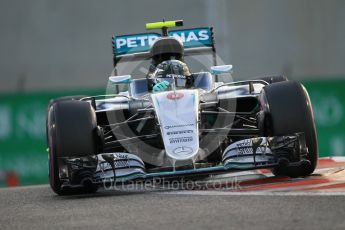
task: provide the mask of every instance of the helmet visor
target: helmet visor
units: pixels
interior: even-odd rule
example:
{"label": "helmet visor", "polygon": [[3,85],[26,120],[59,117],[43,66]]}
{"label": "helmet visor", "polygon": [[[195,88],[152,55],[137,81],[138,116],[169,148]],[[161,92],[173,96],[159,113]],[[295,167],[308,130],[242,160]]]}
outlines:
{"label": "helmet visor", "polygon": [[178,88],[185,88],[186,86],[186,77],[183,75],[171,74],[170,74],[163,75],[158,75],[157,78],[160,81],[168,81],[170,85],[175,84],[175,87]]}

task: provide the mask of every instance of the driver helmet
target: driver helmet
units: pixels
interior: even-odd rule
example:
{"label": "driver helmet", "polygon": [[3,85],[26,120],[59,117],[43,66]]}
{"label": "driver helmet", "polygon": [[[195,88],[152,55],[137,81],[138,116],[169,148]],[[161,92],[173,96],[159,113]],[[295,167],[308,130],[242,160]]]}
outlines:
{"label": "driver helmet", "polygon": [[171,60],[176,60],[183,61],[184,52],[184,48],[182,42],[179,40],[175,38],[171,37],[164,37],[156,40],[152,46],[150,51],[150,55],[152,59],[152,64],[155,66],[164,61]]}
{"label": "driver helmet", "polygon": [[154,78],[155,78],[159,81],[165,80],[169,82],[170,84],[175,81],[175,86],[184,88],[189,87],[191,74],[188,67],[184,62],[177,60],[166,60],[168,61],[164,61],[157,65]]}

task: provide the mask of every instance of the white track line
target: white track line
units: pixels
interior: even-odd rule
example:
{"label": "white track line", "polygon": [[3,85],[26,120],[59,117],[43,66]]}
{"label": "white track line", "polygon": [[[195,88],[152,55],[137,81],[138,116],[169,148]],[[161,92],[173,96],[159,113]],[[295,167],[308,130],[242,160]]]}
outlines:
{"label": "white track line", "polygon": [[344,191],[336,192],[335,191],[331,192],[325,192],[319,191],[313,192],[307,191],[309,192],[272,192],[266,191],[244,192],[240,192],[218,191],[173,191],[171,192],[168,191],[164,192],[158,192],[156,193],[167,195],[201,195],[212,196],[216,195],[227,196],[345,196],[345,192]]}

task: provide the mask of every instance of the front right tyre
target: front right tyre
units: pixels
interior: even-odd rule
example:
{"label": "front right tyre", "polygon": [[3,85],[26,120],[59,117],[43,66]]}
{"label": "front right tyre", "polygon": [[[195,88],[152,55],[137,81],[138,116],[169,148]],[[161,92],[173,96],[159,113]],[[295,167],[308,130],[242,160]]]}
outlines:
{"label": "front right tyre", "polygon": [[96,131],[97,125],[95,111],[88,102],[70,99],[72,100],[57,100],[49,105],[47,113],[47,135],[49,150],[49,180],[52,190],[59,195],[80,194],[78,193],[92,192],[97,190],[97,188],[92,186],[74,189],[63,189],[60,177],[60,170],[64,165],[63,157],[85,157],[95,155],[97,152]]}

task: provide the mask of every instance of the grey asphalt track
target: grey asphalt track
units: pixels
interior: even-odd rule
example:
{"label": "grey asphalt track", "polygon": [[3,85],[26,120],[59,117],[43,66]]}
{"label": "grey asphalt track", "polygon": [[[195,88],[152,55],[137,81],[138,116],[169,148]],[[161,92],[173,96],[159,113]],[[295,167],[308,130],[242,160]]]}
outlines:
{"label": "grey asphalt track", "polygon": [[290,194],[276,195],[271,194],[263,195],[245,195],[222,192],[201,195],[197,192],[182,193],[176,192],[150,192],[134,193],[111,191],[101,191],[93,195],[84,195],[65,197],[60,197],[54,194],[48,186],[38,186],[0,189],[0,229],[94,229],[238,229],[337,229],[345,229],[345,199],[344,195]]}

